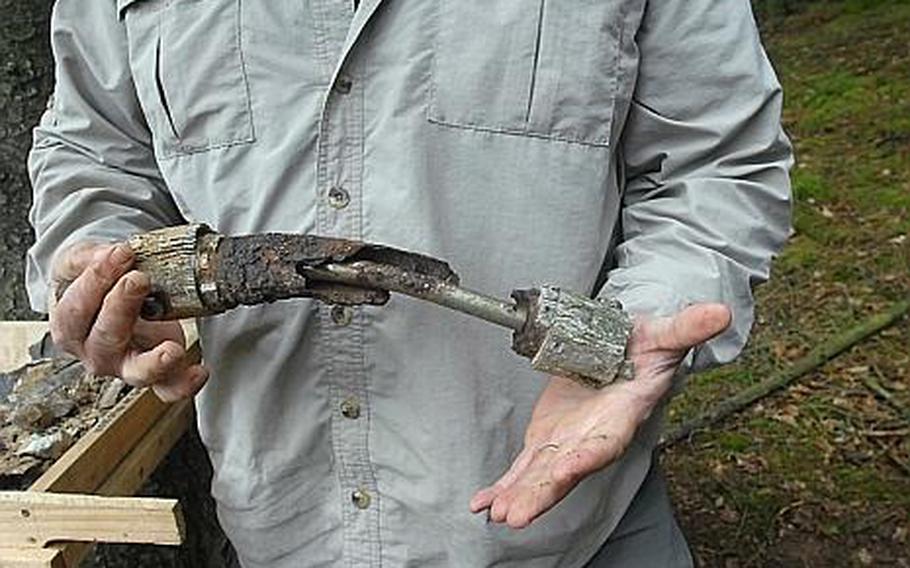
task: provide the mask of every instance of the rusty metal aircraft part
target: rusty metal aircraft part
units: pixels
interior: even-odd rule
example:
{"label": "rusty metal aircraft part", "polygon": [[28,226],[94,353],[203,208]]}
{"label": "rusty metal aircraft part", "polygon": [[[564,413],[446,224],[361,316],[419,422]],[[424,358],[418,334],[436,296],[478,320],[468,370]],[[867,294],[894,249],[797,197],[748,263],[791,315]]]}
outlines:
{"label": "rusty metal aircraft part", "polygon": [[433,258],[397,249],[348,240],[293,234],[264,234],[235,237],[222,236],[199,224],[162,230],[132,238],[129,243],[136,253],[136,267],[150,275],[153,288],[142,315],[148,319],[168,319],[212,315],[243,305],[253,305],[291,298],[310,296],[326,303],[352,305],[386,303],[392,291],[452,309],[513,330],[513,350],[530,359],[535,370],[565,376],[599,389],[621,377],[632,378],[632,369],[625,355],[632,328],[631,320],[617,302],[595,300],[553,287],[512,292],[514,301],[505,301],[463,288],[447,263]]}
{"label": "rusty metal aircraft part", "polygon": [[143,309],[143,317],[154,320],[204,316],[218,314],[241,305],[255,305],[289,298],[312,297],[328,303],[347,305],[382,305],[390,299],[388,291],[380,287],[333,280],[321,280],[306,272],[330,263],[362,261],[394,263],[403,271],[455,285],[459,280],[446,263],[425,256],[354,241],[306,235],[270,233],[235,237],[222,236],[203,225],[190,225],[165,229],[135,236],[128,242],[136,254],[136,267],[151,276],[153,289]]}

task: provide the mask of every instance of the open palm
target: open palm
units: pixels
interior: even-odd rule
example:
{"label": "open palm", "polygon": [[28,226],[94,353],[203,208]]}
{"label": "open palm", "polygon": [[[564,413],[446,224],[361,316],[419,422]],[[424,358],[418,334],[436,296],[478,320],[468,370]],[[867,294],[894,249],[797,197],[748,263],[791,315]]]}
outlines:
{"label": "open palm", "polygon": [[526,432],[523,449],[510,468],[495,484],[478,492],[469,503],[473,513],[489,510],[489,520],[522,529],[559,502],[585,477],[609,465],[619,458],[632,440],[637,428],[646,420],[660,400],[669,390],[676,370],[690,349],[721,333],[730,324],[731,314],[726,306],[715,304],[700,304],[686,308],[673,317],[661,318],[637,317],[627,353],[635,368],[635,380],[618,382],[601,390],[595,390],[562,377],[553,377],[536,404]]}

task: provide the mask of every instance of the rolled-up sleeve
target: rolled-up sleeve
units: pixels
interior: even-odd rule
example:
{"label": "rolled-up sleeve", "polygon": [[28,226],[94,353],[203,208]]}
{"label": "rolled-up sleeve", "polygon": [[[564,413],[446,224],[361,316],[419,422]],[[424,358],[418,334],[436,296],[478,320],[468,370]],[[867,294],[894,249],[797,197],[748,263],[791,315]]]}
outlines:
{"label": "rolled-up sleeve", "polygon": [[33,310],[46,311],[50,267],[53,255],[64,247],[81,240],[115,241],[144,230],[181,222],[181,217],[160,175],[151,146],[151,136],[136,96],[129,65],[125,30],[118,18],[114,2],[85,2],[78,0],[59,0],[54,9],[51,26],[52,46],[55,58],[55,90],[40,124],[36,129],[28,164],[34,192],[30,218],[37,239],[27,255],[27,287]]}
{"label": "rolled-up sleeve", "polygon": [[781,127],[782,91],[761,44],[748,0],[679,0],[649,3],[636,41],[640,58],[637,82],[620,148],[625,174],[621,242],[616,249],[616,263],[602,294],[618,297],[632,312],[668,314],[694,302],[725,302],[735,314],[731,329],[696,352],[695,369],[732,360],[744,346],[753,322],[753,287],[768,278],[771,261],[785,241],[790,228],[790,187],[788,171],[792,161],[791,147]]}

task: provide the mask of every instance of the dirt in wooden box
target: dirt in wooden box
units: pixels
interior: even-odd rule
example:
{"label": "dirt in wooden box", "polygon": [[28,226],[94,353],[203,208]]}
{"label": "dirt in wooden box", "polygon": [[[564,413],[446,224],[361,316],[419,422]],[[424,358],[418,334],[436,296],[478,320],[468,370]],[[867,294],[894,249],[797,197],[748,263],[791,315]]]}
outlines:
{"label": "dirt in wooden box", "polygon": [[9,373],[0,373],[0,465],[0,490],[24,490],[36,479],[80,437],[97,423],[130,388],[118,378],[99,376],[88,373],[79,361],[63,355],[33,361]]}

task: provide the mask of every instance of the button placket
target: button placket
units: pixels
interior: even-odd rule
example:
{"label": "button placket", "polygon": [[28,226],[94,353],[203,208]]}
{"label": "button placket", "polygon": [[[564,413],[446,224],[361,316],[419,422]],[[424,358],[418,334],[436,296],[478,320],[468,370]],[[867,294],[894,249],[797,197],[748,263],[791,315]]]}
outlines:
{"label": "button placket", "polygon": [[[332,447],[338,466],[335,470],[344,501],[342,508],[343,535],[345,564],[362,565],[379,565],[379,495],[369,449],[370,412],[365,365],[364,332],[366,320],[362,313],[346,306],[319,306],[321,321],[326,322],[321,333],[323,354],[329,360],[328,369],[329,390],[333,409],[331,424]],[[362,145],[363,138],[362,89],[353,78],[356,68],[352,62],[349,70],[338,76],[329,92],[323,111],[317,148],[319,159],[317,166],[317,180],[324,194],[317,207],[317,227],[320,233],[329,236],[359,240],[363,238],[361,212]]]}

